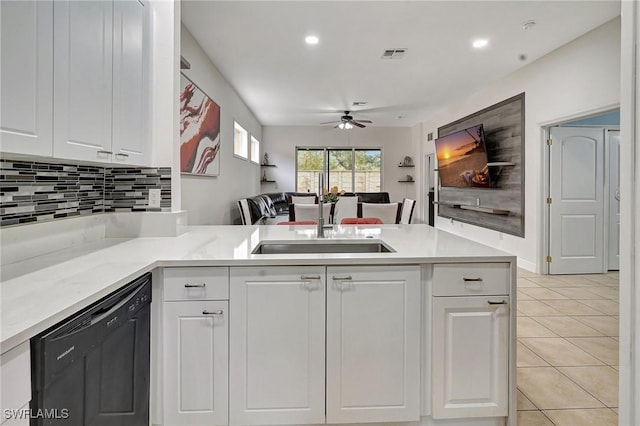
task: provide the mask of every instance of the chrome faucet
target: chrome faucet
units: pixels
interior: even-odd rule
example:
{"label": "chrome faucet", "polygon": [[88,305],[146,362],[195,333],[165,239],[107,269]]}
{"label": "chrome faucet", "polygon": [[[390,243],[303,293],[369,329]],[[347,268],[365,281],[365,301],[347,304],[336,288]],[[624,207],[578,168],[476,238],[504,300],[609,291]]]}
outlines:
{"label": "chrome faucet", "polygon": [[[318,200],[318,208],[317,231],[317,238],[325,238],[324,231],[325,227],[324,223],[323,210],[324,200],[323,202],[324,192],[324,173],[320,172],[319,175],[319,186],[320,192]],[[333,228],[329,224],[326,228]]]}
{"label": "chrome faucet", "polygon": [[319,190],[318,207],[317,232],[317,238],[324,238],[324,229],[323,206],[324,182],[324,173],[320,172],[319,175]]}

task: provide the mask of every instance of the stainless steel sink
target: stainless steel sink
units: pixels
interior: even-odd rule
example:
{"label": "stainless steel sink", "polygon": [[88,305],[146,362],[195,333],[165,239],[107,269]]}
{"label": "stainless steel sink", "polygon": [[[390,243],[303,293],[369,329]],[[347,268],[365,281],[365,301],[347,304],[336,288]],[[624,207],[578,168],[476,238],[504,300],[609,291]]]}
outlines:
{"label": "stainless steel sink", "polygon": [[294,254],[317,253],[389,253],[396,251],[382,241],[356,241],[350,240],[346,241],[336,240],[330,240],[322,241],[314,240],[312,241],[268,241],[260,242],[251,253],[254,254]]}

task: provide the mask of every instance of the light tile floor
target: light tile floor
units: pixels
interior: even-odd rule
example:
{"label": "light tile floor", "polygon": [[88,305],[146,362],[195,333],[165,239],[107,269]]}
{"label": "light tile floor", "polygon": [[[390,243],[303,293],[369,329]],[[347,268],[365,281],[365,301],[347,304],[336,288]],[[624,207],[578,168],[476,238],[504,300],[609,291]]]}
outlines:
{"label": "light tile floor", "polygon": [[518,273],[517,374],[518,397],[517,404],[519,426],[616,426],[618,421],[618,372],[619,284],[617,272],[591,275],[537,275],[520,269]]}

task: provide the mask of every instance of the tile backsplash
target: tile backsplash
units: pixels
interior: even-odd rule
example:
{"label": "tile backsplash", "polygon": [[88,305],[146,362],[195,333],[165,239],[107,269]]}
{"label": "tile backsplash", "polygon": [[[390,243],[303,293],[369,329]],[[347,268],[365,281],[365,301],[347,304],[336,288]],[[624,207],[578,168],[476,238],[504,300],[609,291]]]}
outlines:
{"label": "tile backsplash", "polygon": [[[171,211],[171,168],[120,168],[106,168],[104,183],[105,203],[105,211],[110,212],[115,211],[119,212],[136,211]],[[147,204],[149,189],[161,189],[160,208],[150,208]]]}
{"label": "tile backsplash", "polygon": [[[65,164],[54,162],[32,161],[2,157],[0,161],[0,226],[14,225],[54,220],[73,216],[97,214],[105,212],[140,211],[171,211],[171,168],[121,167],[109,167],[81,164]],[[161,189],[161,200],[159,208],[151,208],[147,206],[148,192],[152,188]]]}

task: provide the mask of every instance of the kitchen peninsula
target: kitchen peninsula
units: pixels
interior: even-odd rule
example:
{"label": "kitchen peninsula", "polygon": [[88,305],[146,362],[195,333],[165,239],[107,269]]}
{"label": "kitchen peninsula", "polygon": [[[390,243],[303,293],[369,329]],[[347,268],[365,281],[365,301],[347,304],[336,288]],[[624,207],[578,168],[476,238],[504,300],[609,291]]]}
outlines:
{"label": "kitchen peninsula", "polygon": [[[22,389],[22,404],[29,400],[28,339],[144,274],[153,271],[151,421],[155,424],[296,424],[406,422],[488,425],[515,424],[515,257],[425,225],[368,225],[360,226],[336,226],[317,240],[314,226],[194,226],[178,237],[115,239],[109,238],[7,265],[2,269],[1,353],[12,354],[17,389]],[[282,254],[267,254],[266,246]]]}

